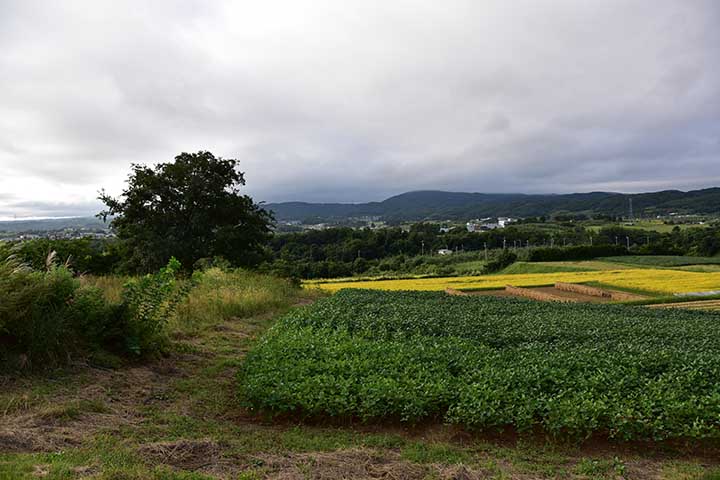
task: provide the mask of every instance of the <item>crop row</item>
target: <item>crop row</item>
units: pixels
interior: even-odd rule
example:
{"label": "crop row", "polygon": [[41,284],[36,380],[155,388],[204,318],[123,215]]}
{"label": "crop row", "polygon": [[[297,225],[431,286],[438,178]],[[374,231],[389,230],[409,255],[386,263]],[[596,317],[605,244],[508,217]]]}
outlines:
{"label": "crop row", "polygon": [[524,287],[551,285],[557,282],[576,283],[595,282],[612,287],[623,289],[668,294],[720,289],[720,272],[695,272],[676,270],[652,269],[625,269],[618,270],[497,275],[387,280],[344,282],[333,281],[317,282],[307,282],[308,287],[317,287],[334,292],[345,288],[391,290],[408,290],[439,291],[447,288],[462,289],[499,289],[508,284]]}
{"label": "crop row", "polygon": [[279,321],[248,355],[239,375],[241,395],[247,407],[298,416],[401,420],[411,422],[434,419],[480,429],[511,426],[520,430],[540,428],[557,435],[585,436],[596,432],[625,439],[648,438],[654,439],[720,437],[720,326],[716,314],[610,305],[540,303],[508,298],[448,296],[437,292],[395,292],[345,290],[312,306],[296,310]]}

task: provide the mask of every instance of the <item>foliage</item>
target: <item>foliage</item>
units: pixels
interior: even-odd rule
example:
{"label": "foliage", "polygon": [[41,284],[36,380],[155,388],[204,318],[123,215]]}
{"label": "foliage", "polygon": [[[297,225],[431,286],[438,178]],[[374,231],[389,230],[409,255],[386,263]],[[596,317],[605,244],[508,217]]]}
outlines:
{"label": "foliage", "polygon": [[483,274],[488,274],[498,272],[511,265],[515,262],[518,258],[516,254],[507,250],[503,250],[499,256],[495,259],[489,262],[484,266],[483,270]]}
{"label": "foliage", "polygon": [[120,302],[107,301],[97,282],[81,281],[65,264],[59,265],[51,253],[45,270],[34,270],[12,256],[0,260],[0,367],[31,368],[41,366],[54,366],[64,363],[73,356],[96,351],[108,350],[118,353],[151,354],[163,347],[164,326],[187,288],[176,283],[175,274],[180,265],[174,260],[160,273],[129,281],[124,287]]}
{"label": "foliage", "polygon": [[165,326],[175,311],[179,303],[189,291],[190,286],[186,283],[179,285],[176,276],[181,266],[180,262],[172,256],[167,265],[158,272],[130,280],[125,284],[122,296],[122,306],[124,311],[125,321],[123,338],[128,351],[138,355],[149,352],[161,350],[165,343]]}
{"label": "foliage", "polygon": [[68,353],[82,349],[93,348],[105,340],[104,333],[117,319],[117,311],[105,302],[100,291],[93,288],[83,288],[67,267],[50,262],[46,271],[34,271],[14,258],[0,259],[0,364],[16,359],[21,367],[44,364],[57,364],[65,361]]}
{"label": "foliage", "polygon": [[[661,254],[713,255],[720,250],[720,229],[713,227],[688,229],[662,233],[619,227],[606,227],[594,232],[580,224],[542,223],[526,223],[522,222],[505,228],[482,232],[467,232],[465,228],[454,228],[447,232],[441,232],[439,224],[423,223],[414,224],[407,230],[396,228],[369,229],[333,228],[317,231],[274,235],[270,243],[273,259],[260,266],[263,271],[282,276],[310,279],[390,275],[449,275],[463,273],[460,263],[496,260],[507,249],[518,255],[518,261],[553,261],[586,260],[604,256],[626,255],[628,239],[631,253],[644,255]],[[448,256],[430,255],[441,248],[448,248],[458,252]],[[548,247],[554,244],[566,247]]]}
{"label": "foliage", "polygon": [[582,245],[578,246],[551,248],[541,248],[531,249],[528,256],[527,261],[532,262],[564,261],[585,260],[589,260],[601,257],[617,256],[627,254],[627,247],[611,245]]}
{"label": "foliage", "polygon": [[[391,272],[398,274],[414,274],[447,275],[455,273],[454,264],[472,261],[485,261],[486,247],[489,261],[502,254],[504,247],[548,244],[552,236],[561,237],[572,243],[587,241],[587,234],[582,227],[566,227],[558,225],[517,225],[500,230],[472,233],[463,228],[456,228],[447,233],[441,232],[439,224],[419,223],[411,226],[407,231],[400,228],[366,229],[336,228],[298,233],[275,235],[269,243],[275,258],[261,267],[265,271],[280,275],[308,279],[345,277],[353,275],[379,275]],[[457,252],[446,256],[430,255],[443,247]]]}
{"label": "foliage", "polygon": [[539,426],[552,434],[584,437],[596,432],[623,439],[716,438],[720,435],[720,354],[720,326],[714,314],[610,305],[544,303],[505,298],[448,296],[438,292],[390,292],[347,290],[286,315],[247,356],[239,375],[241,397],[246,406],[273,412],[310,416],[359,417],[365,419],[397,419],[414,422],[433,417],[472,428],[500,428],[509,426],[528,431]]}
{"label": "foliage", "polygon": [[114,216],[111,224],[127,249],[127,269],[136,272],[147,272],[159,269],[174,255],[185,265],[190,268],[201,258],[222,256],[235,265],[251,266],[260,262],[265,254],[263,247],[270,235],[272,216],[249,197],[239,193],[239,187],[245,184],[244,174],[237,170],[238,160],[217,158],[211,153],[202,151],[194,154],[182,153],[171,163],[160,163],[153,168],[142,165],[133,165],[128,184],[120,199],[114,198],[103,192],[100,198],[108,208],[100,214],[103,218]]}
{"label": "foliage", "polygon": [[35,270],[45,269],[45,261],[50,252],[55,252],[56,256],[63,261],[67,261],[74,271],[83,273],[90,272],[96,275],[102,275],[115,272],[119,269],[123,254],[121,243],[114,240],[104,240],[88,238],[51,240],[43,238],[29,241],[19,242],[12,245],[16,256]]}

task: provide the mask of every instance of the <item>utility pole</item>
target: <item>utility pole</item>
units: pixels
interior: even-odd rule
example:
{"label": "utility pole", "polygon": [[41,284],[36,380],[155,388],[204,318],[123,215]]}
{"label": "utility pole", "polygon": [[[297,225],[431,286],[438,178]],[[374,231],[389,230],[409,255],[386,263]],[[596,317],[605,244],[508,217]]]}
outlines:
{"label": "utility pole", "polygon": [[589,237],[590,242],[590,246],[593,246],[593,237],[591,234]]}
{"label": "utility pole", "polygon": [[506,239],[504,236],[503,241],[503,250],[507,249],[506,248]]}
{"label": "utility pole", "polygon": [[488,259],[488,251],[487,242],[484,242],[484,252],[485,260],[487,263]]}
{"label": "utility pole", "polygon": [[627,248],[629,251],[630,245],[630,240],[629,236],[626,236],[626,242]]}
{"label": "utility pole", "polygon": [[615,236],[615,244],[617,247],[618,243],[618,236]]}
{"label": "utility pole", "polygon": [[421,255],[424,256],[424,248],[425,244],[424,240],[421,240],[421,253],[422,251]]}

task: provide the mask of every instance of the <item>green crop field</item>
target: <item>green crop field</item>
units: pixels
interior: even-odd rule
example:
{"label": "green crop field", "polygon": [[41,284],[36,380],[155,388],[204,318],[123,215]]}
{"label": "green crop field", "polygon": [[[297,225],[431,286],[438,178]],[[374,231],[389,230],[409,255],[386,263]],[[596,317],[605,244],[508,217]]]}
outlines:
{"label": "green crop field", "polygon": [[249,353],[239,375],[240,396],[249,408],[305,418],[327,417],[414,422],[436,420],[484,430],[511,426],[521,431],[541,429],[557,436],[575,438],[597,434],[623,439],[719,438],[720,432],[720,323],[716,314],[612,305],[560,304],[487,297],[455,297],[436,292],[394,292],[346,290],[284,316]]}

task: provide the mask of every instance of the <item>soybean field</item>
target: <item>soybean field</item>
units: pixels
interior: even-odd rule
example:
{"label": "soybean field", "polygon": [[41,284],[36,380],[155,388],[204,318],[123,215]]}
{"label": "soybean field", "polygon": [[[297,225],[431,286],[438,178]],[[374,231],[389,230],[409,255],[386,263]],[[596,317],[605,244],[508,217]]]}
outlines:
{"label": "soybean field", "polygon": [[406,291],[345,290],[289,313],[265,334],[244,360],[239,376],[239,388],[244,404],[254,410],[303,418],[353,418],[365,421],[444,422],[475,430],[511,429],[521,431],[541,430],[557,437],[584,438],[594,434],[623,440],[642,439],[716,438],[720,435],[720,321],[715,313],[610,305],[544,303],[511,298],[449,296],[440,292]]}

